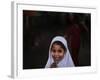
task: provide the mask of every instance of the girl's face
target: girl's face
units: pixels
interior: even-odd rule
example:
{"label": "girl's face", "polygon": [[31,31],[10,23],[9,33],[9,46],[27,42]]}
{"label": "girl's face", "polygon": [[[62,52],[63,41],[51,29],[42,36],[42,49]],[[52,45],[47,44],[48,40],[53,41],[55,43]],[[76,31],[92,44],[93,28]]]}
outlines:
{"label": "girl's face", "polygon": [[59,62],[61,59],[62,61],[62,59],[64,56],[65,52],[63,48],[59,45],[58,44],[54,44],[52,45],[51,54],[55,62]]}

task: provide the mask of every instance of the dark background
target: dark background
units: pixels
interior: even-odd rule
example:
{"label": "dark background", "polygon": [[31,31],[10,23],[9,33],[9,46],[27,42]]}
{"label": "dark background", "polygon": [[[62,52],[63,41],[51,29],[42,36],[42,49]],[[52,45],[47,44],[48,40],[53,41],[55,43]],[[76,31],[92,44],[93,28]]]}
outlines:
{"label": "dark background", "polygon": [[[81,31],[80,38],[80,45],[78,57],[79,64],[76,66],[90,66],[91,64],[91,14],[89,13],[74,13],[68,12],[70,13],[61,12],[57,12],[37,11],[23,10],[23,69],[31,69],[40,68],[44,68],[48,58],[49,49],[50,43],[53,37],[58,36],[56,35],[66,36],[66,34],[65,33],[68,28],[68,26],[70,23],[70,21],[68,19],[69,15],[72,14],[74,15],[75,19],[75,23],[80,25],[81,22],[84,22],[88,30],[89,31],[83,30]],[[70,48],[69,46],[70,52],[72,52],[71,49],[70,50],[71,46]],[[68,43],[69,45],[71,44],[69,43]],[[72,53],[70,54],[73,55]]]}

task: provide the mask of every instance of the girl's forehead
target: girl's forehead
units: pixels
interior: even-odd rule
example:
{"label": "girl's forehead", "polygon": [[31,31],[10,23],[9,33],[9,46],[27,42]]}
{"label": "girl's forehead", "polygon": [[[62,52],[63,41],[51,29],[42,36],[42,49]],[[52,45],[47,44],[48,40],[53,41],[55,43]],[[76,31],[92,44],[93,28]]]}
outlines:
{"label": "girl's forehead", "polygon": [[61,46],[61,44],[55,43],[54,44],[53,42],[52,47],[55,46]]}
{"label": "girl's forehead", "polygon": [[51,46],[53,47],[57,46],[61,47],[61,45],[56,43],[55,43]]}
{"label": "girl's forehead", "polygon": [[53,44],[51,49],[62,49],[64,48],[60,45],[55,43],[56,44]]}

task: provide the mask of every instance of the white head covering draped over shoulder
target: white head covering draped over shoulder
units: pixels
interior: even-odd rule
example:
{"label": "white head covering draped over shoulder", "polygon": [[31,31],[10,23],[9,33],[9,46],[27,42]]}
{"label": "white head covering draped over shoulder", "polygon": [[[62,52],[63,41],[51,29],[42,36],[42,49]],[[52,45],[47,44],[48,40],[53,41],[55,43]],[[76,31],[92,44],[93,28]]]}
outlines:
{"label": "white head covering draped over shoulder", "polygon": [[54,37],[50,45],[49,51],[49,55],[47,63],[45,67],[46,68],[50,68],[51,65],[54,61],[50,52],[52,44],[56,41],[60,41],[63,45],[64,43],[64,45],[67,50],[63,58],[57,65],[59,67],[74,67],[74,64],[69,51],[67,43],[67,39],[66,41],[65,38],[61,36],[58,36]]}

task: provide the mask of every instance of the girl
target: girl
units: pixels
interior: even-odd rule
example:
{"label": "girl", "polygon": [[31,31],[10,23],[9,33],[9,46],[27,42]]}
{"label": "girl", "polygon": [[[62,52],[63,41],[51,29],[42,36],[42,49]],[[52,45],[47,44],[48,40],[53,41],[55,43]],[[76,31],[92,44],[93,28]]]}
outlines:
{"label": "girl", "polygon": [[63,67],[74,67],[74,64],[69,51],[67,44],[67,42],[64,37],[60,36],[55,36],[57,37],[54,37],[51,43],[49,50],[49,55],[47,63],[45,67],[46,68],[50,68]]}

